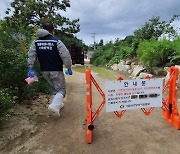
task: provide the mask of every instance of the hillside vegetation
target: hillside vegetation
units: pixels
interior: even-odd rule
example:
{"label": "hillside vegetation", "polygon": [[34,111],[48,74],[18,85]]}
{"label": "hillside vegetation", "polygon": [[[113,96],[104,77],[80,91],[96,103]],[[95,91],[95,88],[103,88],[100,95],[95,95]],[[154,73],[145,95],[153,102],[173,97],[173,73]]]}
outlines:
{"label": "hillside vegetation", "polygon": [[172,25],[173,21],[179,16],[173,16],[173,18],[169,21],[160,21],[160,17],[154,17],[152,18],[141,27],[138,29],[134,31],[134,35],[128,36],[124,38],[126,39],[121,40],[117,39],[113,44],[112,41],[104,45],[101,45],[97,44],[97,48],[98,48],[94,53],[91,59],[91,63],[97,66],[110,66],[114,64],[119,64],[120,60],[133,59],[137,61],[142,62],[149,71],[152,71],[153,67],[161,67],[179,64],[180,60],[180,37],[178,34],[178,30],[180,29],[174,29]]}

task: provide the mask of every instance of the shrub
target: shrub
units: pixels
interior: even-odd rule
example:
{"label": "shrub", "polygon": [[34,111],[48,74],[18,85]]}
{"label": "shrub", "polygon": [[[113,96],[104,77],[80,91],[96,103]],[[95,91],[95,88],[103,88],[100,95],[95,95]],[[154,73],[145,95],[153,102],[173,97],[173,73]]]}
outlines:
{"label": "shrub", "polygon": [[26,59],[26,54],[20,53],[19,52],[15,50],[11,50],[1,49],[0,52],[0,72],[3,72],[0,74],[1,82],[0,80],[0,85],[4,87],[22,87],[23,82],[26,75],[27,68]]}
{"label": "shrub", "polygon": [[169,57],[170,63],[174,64],[172,65],[177,65],[175,64],[179,65],[180,63],[180,36],[176,38],[173,42],[174,46],[173,44],[175,52],[175,54],[173,56]]}
{"label": "shrub", "polygon": [[102,48],[97,50],[97,52],[96,50],[92,56],[91,61],[92,65],[93,64],[96,66],[103,66],[107,64],[111,59],[114,55],[114,50],[112,48],[108,47],[107,49],[102,49]]}
{"label": "shrub", "polygon": [[172,57],[175,53],[175,51],[174,46],[172,41],[164,39],[162,40],[157,40],[153,38],[149,41],[145,41],[140,44],[137,51],[137,54],[140,60],[141,61],[143,62],[147,69],[150,69],[148,70],[152,71],[152,68],[156,66],[160,67],[164,67],[169,61],[170,57]]}
{"label": "shrub", "polygon": [[105,66],[107,64],[109,66],[113,65],[114,64],[119,63],[120,60],[126,58],[124,59],[132,57],[132,50],[133,52],[132,48],[125,45],[121,45],[123,44],[120,42],[116,42],[114,45],[110,44],[112,45],[105,46],[101,48],[96,51],[95,52],[92,57],[91,59],[91,63],[95,65],[96,66]]}
{"label": "shrub", "polygon": [[29,86],[24,81],[27,76],[27,53],[22,53],[15,50],[5,49],[2,48],[0,51],[0,72],[2,72],[0,75],[1,80],[0,81],[0,86],[6,88],[10,88],[13,92],[14,95],[18,97],[20,101],[25,98],[28,98],[28,96],[32,96],[38,93],[39,92],[43,92],[47,93],[49,90],[49,88],[47,84],[44,80],[40,72],[39,65],[36,65],[36,68],[35,68],[38,74],[39,82]]}
{"label": "shrub", "polygon": [[121,61],[119,60],[130,58],[132,57],[132,48],[127,46],[119,46],[118,50],[116,50],[115,56],[110,60],[107,66],[110,66],[114,64],[117,64]]}
{"label": "shrub", "polygon": [[113,65],[114,64],[118,64],[122,58],[123,57],[118,54],[116,54],[109,62],[107,65],[108,67]]}
{"label": "shrub", "polygon": [[133,51],[131,47],[125,46],[120,46],[118,52],[117,50],[117,55],[118,53],[119,57],[121,57],[121,59],[124,59],[132,57],[132,53]]}
{"label": "shrub", "polygon": [[3,90],[5,89],[0,89],[0,121],[3,120],[4,117],[12,111],[11,109],[12,109],[14,103],[15,103],[14,101],[15,97],[13,97],[9,94],[10,90],[7,89]]}

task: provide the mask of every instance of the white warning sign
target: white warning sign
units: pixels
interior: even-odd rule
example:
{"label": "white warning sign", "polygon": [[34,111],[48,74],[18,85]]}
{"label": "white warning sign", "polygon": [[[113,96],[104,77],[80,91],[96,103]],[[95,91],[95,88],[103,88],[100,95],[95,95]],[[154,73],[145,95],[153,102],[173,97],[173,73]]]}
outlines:
{"label": "white warning sign", "polygon": [[107,81],[105,83],[105,87],[106,107],[106,112],[110,112],[115,111],[133,109],[144,108],[157,107],[161,107],[162,105],[162,95],[163,79],[161,78],[156,78],[152,79],[145,79],[127,80]]}

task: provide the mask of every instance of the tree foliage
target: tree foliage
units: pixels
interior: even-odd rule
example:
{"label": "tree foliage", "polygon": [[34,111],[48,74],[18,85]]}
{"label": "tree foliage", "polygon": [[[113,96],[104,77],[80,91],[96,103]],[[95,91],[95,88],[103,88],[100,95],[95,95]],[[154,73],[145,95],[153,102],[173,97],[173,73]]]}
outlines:
{"label": "tree foliage", "polygon": [[82,46],[87,49],[87,46],[82,42],[83,41],[79,39],[72,34],[68,34],[64,33],[61,31],[56,30],[58,31],[55,32],[57,37],[60,38],[61,41],[65,44],[68,49],[70,49],[70,47],[76,45],[77,46],[81,46],[82,48]]}
{"label": "tree foliage", "polygon": [[35,35],[38,28],[40,28],[42,23],[45,22],[52,22],[57,30],[59,32],[66,35],[67,34],[73,38],[74,38],[74,34],[80,31],[79,19],[70,20],[70,19],[61,14],[65,14],[66,10],[70,7],[70,1],[68,0],[28,0],[30,1],[24,0],[14,0],[11,4],[11,8],[8,8],[6,12],[7,16],[5,18],[5,26],[3,27],[9,27],[9,31],[6,31],[11,35],[16,35],[16,40],[17,38],[20,43],[21,41],[21,46],[29,47],[29,43],[33,40],[35,39]]}
{"label": "tree foliage", "polygon": [[145,40],[150,40],[151,38],[155,38],[157,39],[164,36],[168,36],[168,38],[175,38],[177,36],[177,32],[176,31],[173,27],[172,24],[177,17],[179,17],[179,15],[175,15],[168,21],[161,21],[159,16],[157,17],[152,17],[149,21],[145,22],[145,24],[138,29],[134,31],[133,48],[135,55],[139,44],[140,43]]}
{"label": "tree foliage", "polygon": [[9,31],[11,31],[11,28],[7,26],[6,25],[5,21],[0,21],[0,35],[1,33],[0,38],[0,47],[2,51],[2,48],[7,49],[11,48],[13,49],[17,47],[18,45],[18,40],[14,39],[12,35],[10,35]]}
{"label": "tree foliage", "polygon": [[135,37],[136,37],[140,40],[149,40],[153,37],[157,39],[164,34],[166,34],[170,37],[172,36],[176,36],[176,31],[171,24],[172,24],[172,23],[178,15],[174,15],[170,20],[171,21],[160,21],[160,17],[152,17],[148,22],[144,22],[146,23],[140,28],[134,31],[134,33]]}
{"label": "tree foliage", "polygon": [[27,27],[36,26],[40,26],[41,23],[45,21],[49,21],[53,22],[54,25],[62,31],[66,33],[75,33],[79,32],[79,25],[78,23],[79,19],[72,20],[72,21],[68,18],[61,15],[63,13],[61,12],[66,12],[66,8],[70,7],[70,1],[68,0],[60,0],[62,1],[56,0],[28,0],[30,1],[24,0],[13,0],[15,1],[11,3],[11,8],[8,8],[6,12],[7,16],[11,11],[13,11],[13,15],[8,17],[6,17],[6,19],[11,26],[12,27],[17,30],[21,28],[27,31]]}

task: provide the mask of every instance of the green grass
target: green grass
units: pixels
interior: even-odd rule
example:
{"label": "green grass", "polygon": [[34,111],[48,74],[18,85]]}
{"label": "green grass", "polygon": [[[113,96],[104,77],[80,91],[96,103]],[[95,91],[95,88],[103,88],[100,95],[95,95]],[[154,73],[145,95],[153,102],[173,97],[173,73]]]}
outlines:
{"label": "green grass", "polygon": [[[96,73],[98,73],[99,76],[106,79],[115,80],[117,79],[117,75],[115,73],[114,74],[112,70],[109,70],[105,68],[101,67],[92,66],[90,67],[91,71],[92,71]],[[85,72],[88,67],[86,66],[75,66],[77,67],[73,67],[73,71],[80,72],[81,73],[85,73]]]}

